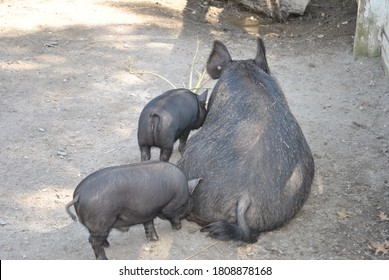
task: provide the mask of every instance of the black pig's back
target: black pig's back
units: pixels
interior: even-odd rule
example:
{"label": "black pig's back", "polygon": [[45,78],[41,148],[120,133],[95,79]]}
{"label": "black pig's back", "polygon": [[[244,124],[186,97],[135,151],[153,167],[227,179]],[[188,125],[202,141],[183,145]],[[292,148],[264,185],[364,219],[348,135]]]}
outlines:
{"label": "black pig's back", "polygon": [[226,220],[232,223],[236,222],[236,203],[242,195],[248,195],[251,199],[251,204],[246,213],[247,222],[251,228],[259,231],[270,230],[283,224],[295,215],[306,200],[313,177],[314,163],[309,147],[296,120],[290,111],[283,94],[272,77],[261,70],[251,61],[235,61],[223,74],[217,83],[211,95],[208,116],[201,130],[190,138],[180,165],[188,178],[202,177],[203,181],[193,194],[193,204],[192,217],[205,224],[219,220]]}

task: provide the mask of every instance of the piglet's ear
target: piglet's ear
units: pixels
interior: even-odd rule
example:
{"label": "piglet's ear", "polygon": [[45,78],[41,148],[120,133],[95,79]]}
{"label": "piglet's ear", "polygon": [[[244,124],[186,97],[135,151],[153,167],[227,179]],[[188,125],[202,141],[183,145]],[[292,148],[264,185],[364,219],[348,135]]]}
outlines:
{"label": "piglet's ear", "polygon": [[197,178],[199,179],[195,179],[188,181],[188,185],[189,191],[191,195],[193,194],[194,190],[202,180],[202,178]]}
{"label": "piglet's ear", "polygon": [[265,72],[269,74],[270,74],[270,69],[269,69],[266,57],[266,51],[265,47],[264,42],[261,38],[258,38],[257,41],[257,54],[255,60],[254,59],[255,64]]}
{"label": "piglet's ear", "polygon": [[210,76],[214,79],[216,79],[220,78],[221,74],[227,66],[229,62],[231,62],[232,59],[225,45],[221,42],[215,39],[212,51],[208,59],[207,64],[207,71]]}
{"label": "piglet's ear", "polygon": [[200,103],[205,104],[207,99],[208,91],[208,89],[206,89],[199,97],[199,99]]}

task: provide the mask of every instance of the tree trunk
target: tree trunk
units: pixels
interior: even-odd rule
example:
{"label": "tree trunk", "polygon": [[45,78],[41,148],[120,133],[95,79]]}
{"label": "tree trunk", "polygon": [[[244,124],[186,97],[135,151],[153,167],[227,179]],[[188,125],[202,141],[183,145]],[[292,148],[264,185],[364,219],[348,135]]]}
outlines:
{"label": "tree trunk", "polygon": [[236,4],[240,4],[256,12],[268,15],[269,16],[278,21],[286,21],[289,15],[292,14],[303,15],[304,11],[310,0],[234,0]]}

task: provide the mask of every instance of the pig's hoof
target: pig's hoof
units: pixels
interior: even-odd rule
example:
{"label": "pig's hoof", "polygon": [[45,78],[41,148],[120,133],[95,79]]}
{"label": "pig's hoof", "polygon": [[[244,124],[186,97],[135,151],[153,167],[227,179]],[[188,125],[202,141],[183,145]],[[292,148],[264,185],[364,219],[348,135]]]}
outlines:
{"label": "pig's hoof", "polygon": [[181,228],[181,223],[179,222],[171,222],[171,225],[174,230],[180,230]]}
{"label": "pig's hoof", "polygon": [[148,233],[147,235],[146,233],[146,238],[151,241],[158,241],[159,238],[156,233]]}
{"label": "pig's hoof", "polygon": [[106,239],[103,244],[104,247],[107,248],[111,245],[109,243]]}
{"label": "pig's hoof", "polygon": [[128,232],[129,231],[129,227],[123,227],[121,228],[117,228],[119,231],[124,232]]}
{"label": "pig's hoof", "polygon": [[148,238],[150,241],[158,241],[159,240],[158,236],[153,236],[155,235],[151,236]]}

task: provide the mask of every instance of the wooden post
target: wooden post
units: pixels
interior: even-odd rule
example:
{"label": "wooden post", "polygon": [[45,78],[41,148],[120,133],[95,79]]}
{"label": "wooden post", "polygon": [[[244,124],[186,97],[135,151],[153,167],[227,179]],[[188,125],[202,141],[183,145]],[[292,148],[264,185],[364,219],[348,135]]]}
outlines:
{"label": "wooden post", "polygon": [[[387,20],[385,27],[384,25],[384,30],[382,36],[382,48],[381,55],[382,61],[384,68],[386,74],[389,79],[389,20]],[[387,19],[389,19],[389,9],[388,11],[388,15]]]}
{"label": "wooden post", "polygon": [[369,57],[373,57],[381,55],[381,48],[383,27],[385,23],[389,20],[388,16],[389,4],[389,0],[358,0],[358,11],[356,29],[355,37],[354,42],[354,57],[357,58],[365,56]]}

